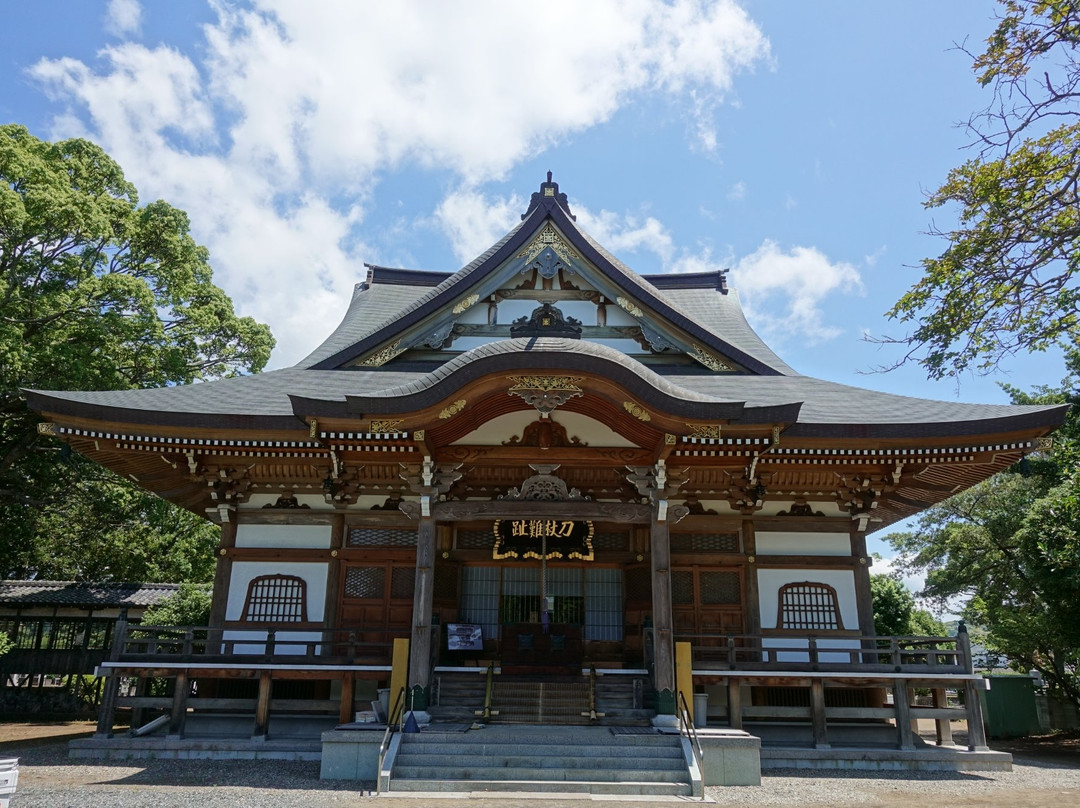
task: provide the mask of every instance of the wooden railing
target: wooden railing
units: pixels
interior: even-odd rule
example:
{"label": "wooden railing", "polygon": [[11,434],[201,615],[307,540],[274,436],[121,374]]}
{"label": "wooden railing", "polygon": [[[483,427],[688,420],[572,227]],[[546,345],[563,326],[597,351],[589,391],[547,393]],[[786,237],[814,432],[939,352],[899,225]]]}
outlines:
{"label": "wooden railing", "polygon": [[688,634],[676,636],[676,641],[692,643],[694,670],[765,671],[773,672],[896,673],[929,676],[972,673],[971,659],[958,637],[885,637],[850,635],[840,636],[773,634]]}
{"label": "wooden railing", "polygon": [[136,625],[126,626],[117,636],[115,661],[130,662],[171,662],[230,663],[242,666],[260,658],[277,662],[307,662],[313,664],[389,664],[392,656],[393,639],[405,632],[358,630],[300,630],[286,625],[251,628],[169,627]]}

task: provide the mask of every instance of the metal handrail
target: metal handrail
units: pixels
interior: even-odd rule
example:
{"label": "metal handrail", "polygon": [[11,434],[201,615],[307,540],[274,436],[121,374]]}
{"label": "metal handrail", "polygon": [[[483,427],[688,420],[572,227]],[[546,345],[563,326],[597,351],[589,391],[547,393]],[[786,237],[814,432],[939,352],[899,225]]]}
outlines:
{"label": "metal handrail", "polygon": [[381,792],[381,775],[386,753],[396,728],[400,727],[400,718],[396,723],[392,717],[400,715],[403,711],[405,695],[405,690],[403,686],[399,691],[387,716],[387,726],[379,749],[376,776],[376,786],[377,794]]}
{"label": "metal handrail", "polygon": [[484,705],[482,711],[477,711],[477,713],[485,722],[489,720],[492,714],[499,714],[492,711],[494,671],[494,664],[492,663],[487,666],[485,693]]}
{"label": "metal handrail", "polygon": [[[692,749],[699,773],[704,771],[703,760],[703,750],[687,704],[684,691],[678,690],[678,697],[680,704],[678,712],[679,713],[680,733],[685,733],[691,742]],[[702,799],[706,799],[703,794]]]}

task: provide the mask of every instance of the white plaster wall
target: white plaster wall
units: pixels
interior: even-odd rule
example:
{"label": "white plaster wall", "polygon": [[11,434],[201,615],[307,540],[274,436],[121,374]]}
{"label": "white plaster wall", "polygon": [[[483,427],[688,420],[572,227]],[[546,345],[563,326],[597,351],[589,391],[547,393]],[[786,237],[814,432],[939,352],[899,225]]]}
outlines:
{"label": "white plaster wall", "polygon": [[782,555],[851,556],[851,544],[850,535],[846,533],[755,531],[756,553],[761,556]]}
{"label": "white plaster wall", "polygon": [[779,589],[785,584],[805,581],[827,584],[836,590],[843,628],[847,630],[858,630],[859,626],[854,574],[851,570],[771,569],[758,569],[757,574],[759,593],[759,605],[761,625],[763,629],[777,629]]}
{"label": "white plaster wall", "polygon": [[[557,411],[552,416],[553,420],[566,429],[568,438],[577,437],[591,447],[636,447],[634,443],[623,437],[601,422],[579,413]],[[520,437],[525,427],[537,420],[537,414],[532,410],[504,414],[492,419],[476,430],[469,433],[454,443],[462,445],[498,445],[514,436]]]}
{"label": "white plaster wall", "polygon": [[245,524],[241,523],[237,527],[236,546],[246,548],[289,548],[326,549],[330,547],[332,526],[328,525],[285,525]]}
{"label": "white plaster wall", "polygon": [[242,620],[244,603],[251,580],[259,576],[276,574],[298,576],[306,581],[307,617],[309,621],[319,622],[324,620],[324,610],[327,584],[328,564],[322,562],[238,561],[233,564],[229,587],[226,615],[226,621]]}

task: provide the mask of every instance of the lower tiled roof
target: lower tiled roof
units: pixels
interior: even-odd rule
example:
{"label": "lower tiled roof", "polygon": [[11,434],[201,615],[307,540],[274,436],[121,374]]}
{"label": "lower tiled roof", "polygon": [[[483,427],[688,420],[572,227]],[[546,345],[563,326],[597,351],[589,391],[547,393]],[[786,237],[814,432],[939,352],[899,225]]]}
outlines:
{"label": "lower tiled roof", "polygon": [[8,580],[0,582],[0,604],[11,606],[143,607],[155,605],[178,591],[180,585],[168,583],[96,583],[61,581]]}

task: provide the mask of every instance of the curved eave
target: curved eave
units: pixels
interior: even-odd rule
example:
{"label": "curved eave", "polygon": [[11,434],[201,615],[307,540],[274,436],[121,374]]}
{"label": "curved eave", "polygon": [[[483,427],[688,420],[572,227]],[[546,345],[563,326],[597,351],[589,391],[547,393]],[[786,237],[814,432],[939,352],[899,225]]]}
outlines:
{"label": "curved eave", "polygon": [[1017,432],[1029,432],[1044,435],[1058,428],[1063,422],[1070,405],[1057,405],[1004,416],[979,419],[883,423],[825,423],[799,422],[790,427],[785,433],[786,438],[867,440],[871,439],[894,440],[1002,435]]}
{"label": "curved eave", "polygon": [[178,427],[208,429],[229,429],[287,431],[307,430],[307,426],[291,415],[237,414],[137,409],[82,401],[66,398],[62,393],[28,390],[24,391],[29,407],[51,418],[58,416],[76,418],[102,422],[134,424],[158,427]]}
{"label": "curved eave", "polygon": [[553,198],[537,207],[487,256],[452,276],[440,291],[352,345],[312,365],[311,369],[326,370],[337,369],[377,348],[399,333],[410,328],[468,292],[476,282],[486,277],[485,267],[498,267],[515,256],[549,218],[563,233],[577,251],[623,291],[634,297],[698,341],[751,372],[760,375],[785,375],[780,371],[728,342],[674,308],[647,282],[633,283],[627,271],[618,266],[587,237]]}
{"label": "curved eave", "polygon": [[517,374],[539,371],[585,374],[602,377],[618,385],[646,405],[673,416],[698,420],[719,420],[733,423],[790,424],[798,418],[801,401],[761,407],[746,407],[743,402],[717,399],[677,386],[621,353],[601,344],[574,340],[550,339],[514,339],[485,344],[458,356],[439,368],[406,385],[390,388],[367,395],[349,395],[342,401],[290,395],[296,417],[358,417],[362,415],[399,413],[422,410],[446,400],[467,385],[494,374]]}

